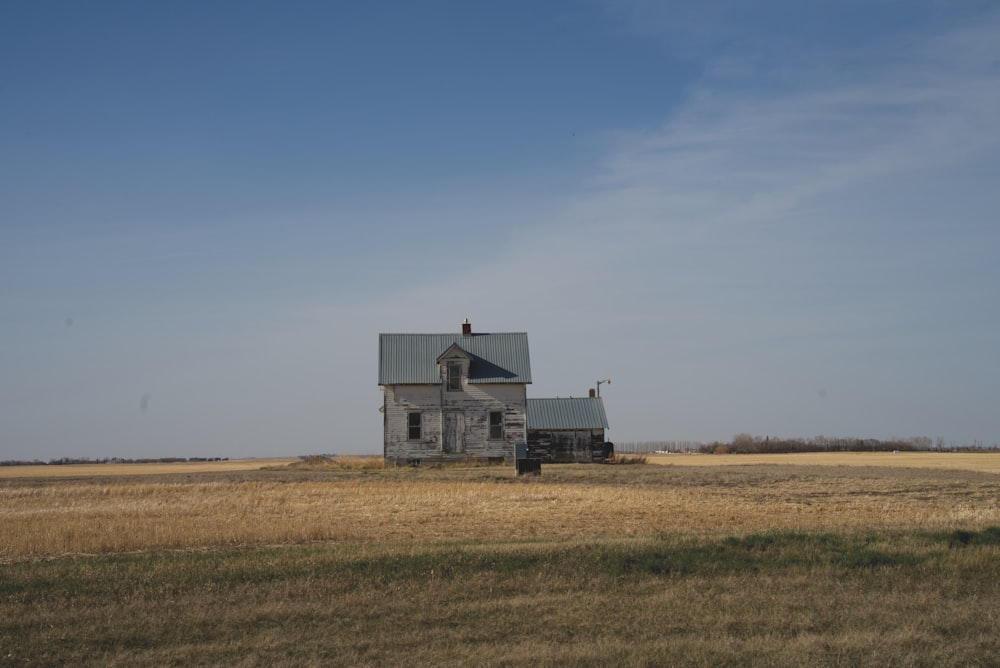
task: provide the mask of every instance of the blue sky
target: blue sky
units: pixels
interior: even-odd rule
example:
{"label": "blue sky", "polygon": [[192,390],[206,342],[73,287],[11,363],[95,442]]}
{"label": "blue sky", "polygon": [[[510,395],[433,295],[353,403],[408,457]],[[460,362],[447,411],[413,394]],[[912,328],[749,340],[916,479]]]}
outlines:
{"label": "blue sky", "polygon": [[0,31],[0,459],[123,456],[258,456],[381,451],[381,396],[376,381],[378,332],[455,332],[466,316],[477,331],[528,331],[535,379],[528,396],[582,396],[600,378],[614,440],[727,440],[739,432],[771,436],[943,437],[947,443],[1000,443],[999,332],[1000,10],[993,1],[608,2],[365,2],[7,3]]}

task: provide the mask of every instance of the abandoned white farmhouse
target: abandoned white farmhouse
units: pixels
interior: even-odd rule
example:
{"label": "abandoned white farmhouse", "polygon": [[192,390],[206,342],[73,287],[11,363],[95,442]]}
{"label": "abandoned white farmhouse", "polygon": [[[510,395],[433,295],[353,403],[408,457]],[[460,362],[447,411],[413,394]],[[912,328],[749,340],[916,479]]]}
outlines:
{"label": "abandoned white farmhouse", "polygon": [[384,457],[387,462],[469,459],[500,459],[514,457],[514,443],[524,441],[526,426],[526,385],[531,382],[527,333],[473,333],[467,321],[460,334],[380,334],[379,383],[384,393]]}
{"label": "abandoned white farmhouse", "polygon": [[[527,333],[474,333],[467,320],[458,334],[379,334],[379,384],[383,392],[384,456],[386,463],[423,462],[476,459],[491,460],[513,459],[516,444],[529,441],[527,385],[532,383]],[[550,461],[594,461],[590,443],[601,444],[607,424],[600,398],[593,399],[562,401],[536,400],[546,418],[546,432],[539,443]],[[586,425],[572,422],[583,407]]]}

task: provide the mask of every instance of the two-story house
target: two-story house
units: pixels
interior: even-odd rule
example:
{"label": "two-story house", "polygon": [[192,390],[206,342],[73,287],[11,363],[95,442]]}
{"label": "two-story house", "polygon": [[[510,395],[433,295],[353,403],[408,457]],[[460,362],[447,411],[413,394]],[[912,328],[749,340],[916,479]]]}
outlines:
{"label": "two-story house", "polygon": [[379,334],[379,384],[384,394],[384,458],[387,463],[424,462],[473,459],[496,460],[513,458],[515,443],[526,441],[527,384],[532,383],[527,333],[473,333],[467,319],[460,334]]}

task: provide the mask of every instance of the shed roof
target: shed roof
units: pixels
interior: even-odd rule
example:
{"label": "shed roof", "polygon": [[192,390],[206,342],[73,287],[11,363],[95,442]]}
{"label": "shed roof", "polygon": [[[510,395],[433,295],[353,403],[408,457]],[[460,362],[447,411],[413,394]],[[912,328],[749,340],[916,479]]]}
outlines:
{"label": "shed roof", "polygon": [[527,429],[609,429],[602,398],[596,397],[585,397],[583,398],[527,398]]}
{"label": "shed roof", "polygon": [[531,375],[527,333],[514,333],[434,334],[403,334],[381,333],[379,344],[379,385],[406,384],[436,384],[442,382],[437,362],[438,357],[452,345],[456,345],[470,355],[471,359],[468,381],[472,383],[531,383]]}

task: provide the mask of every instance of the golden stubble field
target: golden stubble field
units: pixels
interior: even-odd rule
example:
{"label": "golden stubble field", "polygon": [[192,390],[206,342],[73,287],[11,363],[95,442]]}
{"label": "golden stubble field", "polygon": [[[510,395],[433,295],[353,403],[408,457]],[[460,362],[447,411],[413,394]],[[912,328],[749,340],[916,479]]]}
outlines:
{"label": "golden stubble field", "polygon": [[677,453],[673,454],[655,454],[646,458],[651,463],[665,465],[688,466],[733,466],[767,464],[772,465],[779,464],[802,465],[945,469],[995,473],[1000,474],[1000,453],[986,452],[964,452],[928,451],[924,452],[822,452],[783,454],[727,454],[709,455]]}
{"label": "golden stubble field", "polygon": [[324,541],[400,545],[417,542],[482,540],[486,541],[653,536],[667,533],[736,534],[774,530],[921,529],[977,529],[1000,524],[1000,456],[992,454],[923,453],[843,454],[837,455],[702,456],[670,455],[651,457],[652,466],[548,465],[540,477],[514,479],[512,466],[319,470],[289,468],[286,461],[254,462],[244,468],[235,462],[204,463],[196,467],[162,464],[125,472],[122,465],[93,466],[72,476],[66,467],[57,467],[62,477],[33,476],[12,467],[0,480],[0,560],[8,562],[69,555],[260,546]]}

